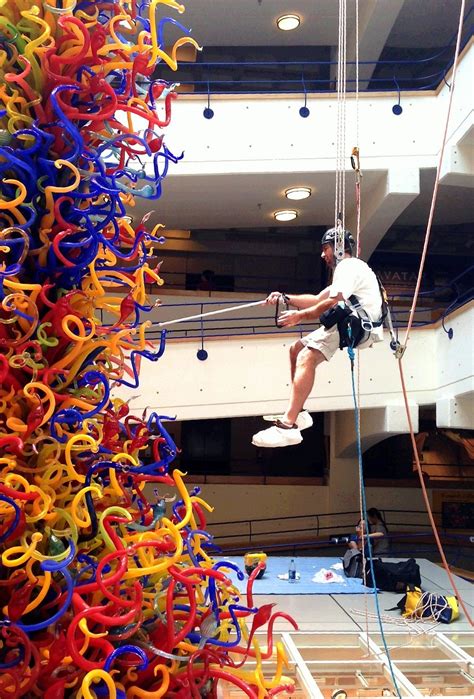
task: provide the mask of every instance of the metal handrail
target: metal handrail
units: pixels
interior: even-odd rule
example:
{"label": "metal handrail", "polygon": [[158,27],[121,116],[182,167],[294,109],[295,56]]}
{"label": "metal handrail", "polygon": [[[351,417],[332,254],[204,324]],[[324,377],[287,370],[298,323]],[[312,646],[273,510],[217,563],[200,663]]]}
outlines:
{"label": "metal handrail", "polygon": [[[330,75],[324,78],[313,78],[306,72],[310,69],[320,67],[330,71],[331,67],[337,65],[337,61],[329,60],[310,61],[306,60],[275,61],[215,61],[188,63],[180,68],[182,73],[185,69],[192,74],[200,71],[202,80],[180,80],[180,85],[197,87],[193,93],[211,96],[211,94],[267,94],[282,93],[335,92],[337,81]],[[418,59],[392,59],[359,61],[359,67],[374,66],[374,71],[379,67],[386,67],[393,69],[390,76],[372,77],[366,81],[374,87],[358,89],[362,92],[384,91],[391,92],[399,92],[404,88],[411,91],[429,90],[437,87],[442,81],[446,81],[446,75],[452,66],[453,56],[448,55],[443,68],[438,68],[435,63],[435,72],[422,76],[412,75],[408,77],[397,72],[397,68],[427,66],[438,61],[441,57],[454,49],[454,45],[457,33],[454,33],[447,44],[432,55]],[[257,70],[271,70],[271,74],[262,79],[250,79],[234,77],[230,79],[217,79],[212,77],[212,71],[230,71],[243,69],[248,71]],[[465,33],[462,48],[466,45],[472,34],[472,23],[468,26],[467,21],[473,12],[474,8],[470,8],[464,19]],[[301,68],[301,78],[283,77],[286,68]],[[275,87],[269,90],[248,90],[249,86],[270,83]],[[355,79],[349,77],[346,82],[350,86],[355,83]],[[327,84],[329,89],[317,89],[319,84]],[[346,66],[356,66],[355,61],[348,61]],[[228,90],[222,88],[227,84],[236,89]],[[419,86],[415,83],[427,80],[431,81]],[[394,83],[388,88],[379,87],[388,83]],[[299,89],[292,90],[292,84],[297,84]],[[286,87],[278,88],[279,84]]]}
{"label": "metal handrail", "polygon": [[[339,546],[345,542],[335,541],[332,537],[320,539],[327,531],[336,532],[337,537],[351,535],[346,531],[350,525],[345,524],[321,526],[319,519],[326,517],[336,518],[351,517],[354,522],[360,515],[359,511],[344,511],[346,512],[314,513],[306,515],[237,520],[207,523],[208,529],[234,525],[241,526],[241,530],[231,534],[220,533],[215,535],[219,542],[219,546],[225,545],[226,553],[237,553],[256,547],[264,547],[267,552],[278,549],[292,550],[330,547]],[[428,539],[432,537],[430,522],[422,523],[415,521],[411,523],[388,520],[390,530],[386,537],[392,542],[390,555],[396,555],[395,542],[404,548],[398,552],[405,556],[410,554],[405,547],[411,540],[423,538]],[[471,537],[467,534],[459,534],[442,527],[439,531],[446,546],[456,547],[456,559],[462,554],[464,558],[474,559],[474,554],[462,548],[471,545]],[[256,531],[255,525],[259,523],[283,522],[303,519],[316,520],[316,527],[275,529]],[[387,509],[381,511],[386,522],[390,515],[404,514],[406,520],[406,515],[426,516],[426,512],[422,510]],[[412,551],[413,555],[436,552],[435,547],[428,544],[424,546],[417,545],[416,551]],[[294,537],[292,541],[265,542],[265,537],[283,537],[290,534]],[[417,532],[392,531],[401,526],[417,527]],[[246,543],[232,548],[232,541],[245,539]],[[295,533],[305,540],[294,541]],[[305,538],[308,533],[319,538]],[[437,510],[433,515],[442,515]],[[343,535],[338,533],[344,529]]]}
{"label": "metal handrail", "polygon": [[[298,331],[301,335],[319,325],[318,321],[303,323],[288,329],[275,327],[273,317],[258,316],[244,317],[232,317],[232,325],[222,325],[229,320],[225,318],[210,318],[205,321],[206,325],[200,321],[187,321],[184,329],[177,328],[168,330],[168,339],[193,338],[205,339],[225,337],[232,335],[244,336],[267,335],[276,333],[283,334],[293,334]],[[456,300],[447,305],[427,306],[419,306],[416,312],[418,316],[424,313],[442,312],[440,317],[445,330],[444,324],[447,314],[469,303],[472,299],[472,292],[465,299],[465,294],[460,294]],[[221,300],[217,302],[190,302],[179,304],[164,304],[160,308],[180,307],[184,308],[197,306],[203,311],[209,306],[232,304],[236,304],[236,300]],[[407,309],[397,309],[392,315],[394,327],[398,329],[406,326],[405,317],[408,313]],[[153,323],[147,331],[147,338],[151,340],[156,339],[161,331],[160,323]],[[414,327],[424,327],[434,324],[432,319],[423,320],[419,319],[414,323]]]}
{"label": "metal handrail", "polygon": [[[335,517],[349,515],[357,516],[360,511],[343,511],[341,512],[319,513],[313,513],[301,515],[293,515],[285,517],[257,518],[253,518],[253,522],[279,521],[283,521],[290,518],[291,520],[308,518],[316,516],[319,517]],[[218,522],[211,523],[215,526],[225,524],[239,524],[250,520],[245,519],[243,520],[234,520]],[[388,511],[392,512],[415,513],[422,513],[422,511],[392,510]],[[441,514],[441,512],[437,512],[433,514]],[[388,510],[384,511],[381,510],[382,514]]]}

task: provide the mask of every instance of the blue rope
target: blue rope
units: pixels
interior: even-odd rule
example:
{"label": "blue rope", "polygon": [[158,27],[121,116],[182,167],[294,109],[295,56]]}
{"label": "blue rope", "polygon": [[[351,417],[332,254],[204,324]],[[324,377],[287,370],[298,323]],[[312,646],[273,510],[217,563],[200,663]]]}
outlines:
{"label": "blue rope", "polygon": [[[357,438],[357,449],[359,473],[359,477],[362,500],[363,520],[368,532],[367,505],[366,501],[365,486],[363,471],[361,441],[360,424],[355,382],[354,370],[355,352],[353,347],[349,346],[347,349],[351,364],[351,375],[352,391],[354,403],[356,436]],[[373,563],[372,544],[369,536],[367,536],[368,556],[369,560],[370,570],[374,587],[374,595],[377,617],[384,648],[388,661],[391,677],[398,697],[401,699],[401,694],[395,676],[389,651],[384,632],[381,616]]]}

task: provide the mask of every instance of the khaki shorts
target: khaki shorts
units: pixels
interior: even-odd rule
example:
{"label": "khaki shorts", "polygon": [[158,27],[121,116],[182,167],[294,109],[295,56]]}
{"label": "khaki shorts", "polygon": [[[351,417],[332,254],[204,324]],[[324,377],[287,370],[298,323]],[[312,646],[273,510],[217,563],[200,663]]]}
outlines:
{"label": "khaki shorts", "polygon": [[[301,341],[305,347],[318,350],[322,353],[328,362],[339,348],[339,333],[336,326],[330,329],[326,329],[323,325],[316,330],[301,338]],[[370,337],[363,343],[358,346],[357,349],[362,349],[372,346],[374,340],[372,336],[368,336]]]}

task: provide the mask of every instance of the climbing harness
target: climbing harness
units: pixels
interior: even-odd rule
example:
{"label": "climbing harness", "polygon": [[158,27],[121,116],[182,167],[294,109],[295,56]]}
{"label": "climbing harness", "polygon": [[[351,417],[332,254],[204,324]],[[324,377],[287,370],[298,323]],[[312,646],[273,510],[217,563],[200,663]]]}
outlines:
{"label": "climbing harness", "polygon": [[359,301],[356,296],[352,295],[347,302],[341,301],[334,306],[323,313],[320,317],[321,323],[327,330],[337,325],[339,336],[339,347],[342,351],[345,347],[350,347],[354,348],[368,340],[373,329],[383,324],[383,319],[377,322],[372,321],[365,310],[361,306]]}
{"label": "climbing harness", "polygon": [[346,302],[341,301],[323,313],[320,317],[320,322],[327,330],[337,325],[340,338],[340,350],[350,346],[354,348],[367,341],[374,328],[380,327],[386,324],[391,335],[390,347],[397,359],[403,355],[404,349],[399,342],[397,333],[394,327],[389,303],[386,291],[377,275],[376,275],[381,297],[381,304],[382,314],[378,321],[371,320],[367,312],[361,305],[356,296],[352,295]]}

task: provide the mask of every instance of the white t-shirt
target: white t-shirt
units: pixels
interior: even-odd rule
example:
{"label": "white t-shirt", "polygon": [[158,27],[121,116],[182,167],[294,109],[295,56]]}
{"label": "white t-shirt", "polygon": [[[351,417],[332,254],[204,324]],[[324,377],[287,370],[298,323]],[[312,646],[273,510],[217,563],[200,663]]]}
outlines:
{"label": "white t-shirt", "polygon": [[[352,257],[350,258],[344,258],[336,267],[332,283],[330,286],[330,297],[335,297],[340,293],[347,302],[351,295],[356,296],[362,307],[373,321],[377,322],[381,320],[382,312],[382,301],[379,286],[375,275],[371,268],[362,259]],[[383,328],[380,326],[373,329],[371,335],[376,339],[383,340]]]}

